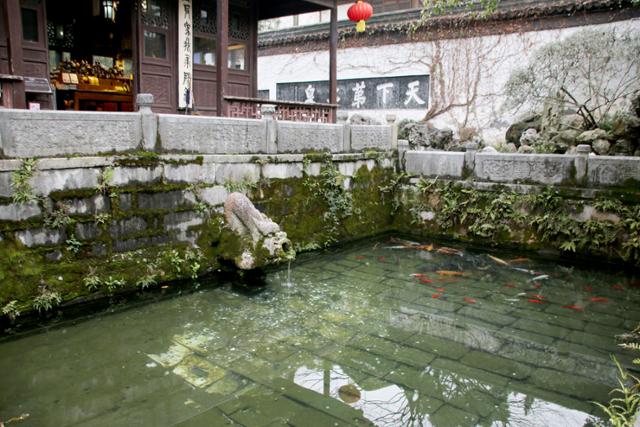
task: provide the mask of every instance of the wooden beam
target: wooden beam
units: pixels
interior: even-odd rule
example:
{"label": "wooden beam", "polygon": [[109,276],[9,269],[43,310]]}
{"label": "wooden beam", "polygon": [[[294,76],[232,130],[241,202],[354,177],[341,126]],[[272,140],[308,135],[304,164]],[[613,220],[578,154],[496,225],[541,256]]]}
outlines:
{"label": "wooden beam", "polygon": [[[7,30],[9,53],[9,58],[10,74],[20,76],[24,76],[24,68],[22,26],[22,20],[21,9],[19,0],[6,0],[5,7],[5,14],[4,18]],[[26,103],[25,90],[23,81],[18,81],[13,83],[13,108],[26,108]]]}
{"label": "wooden beam", "polygon": [[217,100],[216,104],[218,116],[226,116],[226,107],[224,98],[228,81],[228,56],[229,12],[229,0],[217,0],[217,23],[216,46],[216,76]]}
{"label": "wooden beam", "polygon": [[322,6],[328,9],[332,9],[337,6],[336,5],[336,1],[334,0],[304,0],[308,3],[316,4],[317,5]]}
{"label": "wooden beam", "polygon": [[[330,23],[330,50],[329,54],[330,58],[329,77],[329,104],[337,104],[337,49],[338,41],[337,18],[338,13],[337,10],[337,0],[333,0],[333,6],[331,10]],[[332,117],[331,119],[335,124],[336,117]]]}

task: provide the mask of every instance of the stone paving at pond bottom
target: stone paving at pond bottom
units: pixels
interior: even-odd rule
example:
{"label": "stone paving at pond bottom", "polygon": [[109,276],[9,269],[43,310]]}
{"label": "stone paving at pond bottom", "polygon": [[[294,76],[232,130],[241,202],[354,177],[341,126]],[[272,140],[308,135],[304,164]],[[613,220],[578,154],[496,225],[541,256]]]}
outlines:
{"label": "stone paving at pond bottom", "polygon": [[460,256],[430,251],[388,248],[395,245],[382,239],[293,263],[290,283],[286,270],[269,274],[267,287],[247,293],[228,285],[98,317],[71,327],[0,344],[0,375],[8,380],[0,395],[0,420],[25,411],[31,414],[25,425],[169,425],[192,426],[230,425],[261,426],[402,425],[467,426],[506,423],[513,425],[582,425],[598,413],[592,401],[605,402],[617,376],[610,352],[628,365],[631,356],[615,345],[614,335],[640,322],[639,298],[635,280],[624,275],[555,265],[549,262],[524,260],[504,265],[479,252],[463,251]]}

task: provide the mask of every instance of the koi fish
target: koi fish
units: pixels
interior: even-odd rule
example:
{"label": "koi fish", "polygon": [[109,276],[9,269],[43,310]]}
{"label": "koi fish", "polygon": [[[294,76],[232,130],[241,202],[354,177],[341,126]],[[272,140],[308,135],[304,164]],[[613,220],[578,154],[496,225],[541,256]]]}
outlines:
{"label": "koi fish", "polygon": [[519,302],[520,300],[516,298],[505,298],[504,301],[511,302]]}
{"label": "koi fish", "polygon": [[434,248],[433,244],[429,244],[431,245],[423,245],[413,246],[412,248],[417,250],[432,251],[434,250]]}
{"label": "koi fish", "polygon": [[436,274],[443,276],[463,276],[464,274],[463,272],[455,271],[443,270],[439,270],[435,272],[438,273]]}
{"label": "koi fish", "polygon": [[355,257],[357,261],[358,260],[363,260],[366,258],[364,257],[365,256],[359,255]]}
{"label": "koi fish", "polygon": [[528,299],[528,302],[538,304],[544,304],[547,302],[539,299],[535,299],[531,298],[533,299]]}
{"label": "koi fish", "polygon": [[520,257],[521,258],[517,258],[509,260],[507,262],[512,265],[513,264],[520,264],[528,262],[529,260],[528,258]]}
{"label": "koi fish", "polygon": [[491,255],[487,255],[489,258],[498,264],[505,265],[505,266],[510,264],[506,261],[502,259]]}
{"label": "koi fish", "polygon": [[539,289],[543,286],[539,283],[535,283],[534,285],[534,289]]}
{"label": "koi fish", "polygon": [[608,298],[602,297],[591,297],[590,300],[591,302],[606,303],[609,301]]}
{"label": "koi fish", "polygon": [[464,297],[464,301],[470,304],[474,304],[478,301],[476,299],[468,297]]}
{"label": "koi fish", "polygon": [[593,287],[592,286],[588,286],[584,288],[585,293],[586,292],[590,292],[589,293],[593,291]]}
{"label": "koi fish", "polygon": [[463,252],[460,250],[452,248],[444,247],[440,247],[442,248],[437,249],[437,253],[439,253],[449,255],[463,256]]}
{"label": "koi fish", "polygon": [[438,299],[443,295],[439,294],[432,294],[431,298],[434,299]]}
{"label": "koi fish", "polygon": [[421,278],[420,281],[420,283],[425,284],[429,284],[433,283],[433,280],[428,279],[424,278]]}
{"label": "koi fish", "polygon": [[378,259],[378,261],[383,262],[384,262],[386,258],[383,256],[379,256]]}
{"label": "koi fish", "polygon": [[439,292],[441,292],[439,293],[445,292],[445,288],[441,287],[435,288],[435,290]]}
{"label": "koi fish", "polygon": [[542,280],[546,280],[550,278],[550,276],[545,274],[541,274],[543,275],[540,275],[530,279],[529,281],[532,282],[534,282]]}
{"label": "koi fish", "polygon": [[512,269],[517,271],[529,274],[535,275],[537,273],[533,270],[525,269],[524,268],[512,267]]}
{"label": "koi fish", "polygon": [[580,306],[574,305],[564,305],[566,306],[562,306],[562,308],[569,309],[578,312],[583,312],[584,310],[584,308]]}
{"label": "koi fish", "polygon": [[503,286],[506,288],[515,288],[516,286],[512,283],[508,283]]}
{"label": "koi fish", "polygon": [[410,275],[411,277],[420,278],[426,277],[426,275],[424,274],[419,273],[415,273]]}
{"label": "koi fish", "polygon": [[536,299],[541,300],[545,300],[546,298],[545,296],[538,294],[532,294],[532,296]]}
{"label": "koi fish", "polygon": [[623,290],[624,288],[625,287],[621,284],[615,284],[614,286],[613,284],[613,289],[618,290]]}

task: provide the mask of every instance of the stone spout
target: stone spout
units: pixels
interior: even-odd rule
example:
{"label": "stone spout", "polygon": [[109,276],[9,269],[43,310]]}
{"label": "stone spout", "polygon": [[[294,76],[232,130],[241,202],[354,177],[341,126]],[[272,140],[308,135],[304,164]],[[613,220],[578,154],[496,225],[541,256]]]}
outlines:
{"label": "stone spout", "polygon": [[226,225],[240,238],[240,251],[233,258],[235,265],[242,270],[251,270],[295,258],[295,253],[287,236],[274,221],[256,209],[252,202],[242,193],[231,193],[224,202],[224,210]]}

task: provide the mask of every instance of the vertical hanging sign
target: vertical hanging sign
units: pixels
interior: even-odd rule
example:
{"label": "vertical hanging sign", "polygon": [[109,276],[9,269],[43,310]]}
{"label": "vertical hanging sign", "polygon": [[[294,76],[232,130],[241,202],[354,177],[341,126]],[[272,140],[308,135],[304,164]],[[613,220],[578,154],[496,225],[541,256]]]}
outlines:
{"label": "vertical hanging sign", "polygon": [[193,56],[192,11],[192,0],[179,0],[178,27],[178,65],[179,87],[179,108],[184,109],[193,108],[193,93],[192,89],[193,71],[193,67],[192,60]]}

